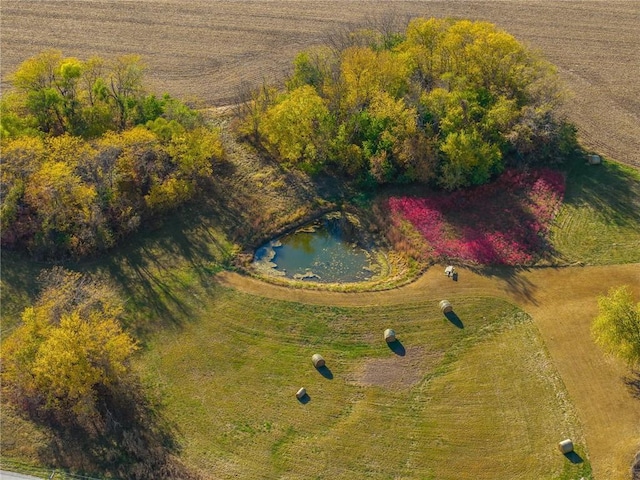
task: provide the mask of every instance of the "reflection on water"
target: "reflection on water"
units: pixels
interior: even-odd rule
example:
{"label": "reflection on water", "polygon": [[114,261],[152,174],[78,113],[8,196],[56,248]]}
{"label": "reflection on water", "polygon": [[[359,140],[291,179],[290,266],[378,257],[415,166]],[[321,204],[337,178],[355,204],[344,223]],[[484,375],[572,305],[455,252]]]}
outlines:
{"label": "reflection on water", "polygon": [[260,247],[256,252],[254,258],[254,266],[263,272],[288,278],[328,283],[335,282],[356,282],[370,279],[373,275],[376,265],[372,262],[371,255],[358,240],[358,228],[344,216],[335,214],[326,217]]}

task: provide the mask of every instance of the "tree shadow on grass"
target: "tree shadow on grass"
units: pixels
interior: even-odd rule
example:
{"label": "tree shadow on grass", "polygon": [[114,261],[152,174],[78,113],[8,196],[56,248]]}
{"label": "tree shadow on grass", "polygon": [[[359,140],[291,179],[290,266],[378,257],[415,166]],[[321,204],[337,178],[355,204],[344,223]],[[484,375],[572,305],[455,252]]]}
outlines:
{"label": "tree shadow on grass", "polygon": [[155,479],[166,480],[178,478],[188,480],[200,478],[185,467],[178,456],[182,448],[177,441],[177,430],[163,415],[159,406],[151,404],[140,385],[128,382],[100,395],[98,406],[99,415],[89,420],[79,420],[61,416],[40,416],[34,420],[51,428],[54,434],[49,445],[41,450],[40,455],[43,464],[51,464],[66,470],[93,476],[149,480]]}
{"label": "tree shadow on grass", "polygon": [[37,262],[19,252],[2,252],[2,299],[3,331],[19,321],[21,311],[33,301],[38,290],[37,278],[40,272],[55,265],[61,265],[68,269],[109,278],[122,291],[128,313],[125,325],[141,337],[158,328],[180,326],[194,317],[194,311],[201,300],[198,295],[211,294],[214,288],[213,275],[229,263],[234,251],[225,234],[218,225],[215,212],[212,208],[213,200],[206,198],[182,207],[163,219],[153,219],[141,226],[140,231],[121,241],[120,245],[93,258],[52,262]]}
{"label": "tree shadow on grass", "polygon": [[455,312],[451,311],[452,312],[447,312],[444,314],[447,319],[455,326],[458,328],[462,329],[464,328],[464,324]]}
{"label": "tree shadow on grass", "polygon": [[518,302],[525,304],[538,305],[538,301],[536,298],[536,293],[539,287],[520,273],[527,270],[523,268],[500,266],[488,266],[474,269],[475,273],[489,277],[493,277],[501,281],[507,293],[518,300]]}
{"label": "tree shadow on grass", "polygon": [[92,274],[104,275],[112,279],[120,288],[127,303],[129,327],[134,329],[137,336],[143,339],[148,333],[164,327],[178,327],[192,320],[205,299],[212,296],[215,284],[212,276],[228,264],[233,254],[232,247],[216,224],[215,216],[209,210],[209,201],[204,201],[199,205],[186,205],[172,215],[149,226],[150,231],[135,235],[128,244],[120,246],[97,260],[78,262],[69,266]]}
{"label": "tree shadow on grass", "polygon": [[387,342],[387,345],[392,352],[399,356],[405,356],[406,354],[406,350],[404,346],[400,341],[396,339],[395,341],[391,342]]}
{"label": "tree shadow on grass", "polygon": [[578,156],[567,163],[567,187],[564,200],[566,204],[581,205],[589,205],[605,218],[607,222],[619,226],[631,226],[640,222],[640,182],[631,181],[625,168],[615,163],[605,162],[599,165],[588,165],[585,161],[584,156]]}
{"label": "tree shadow on grass", "polygon": [[36,262],[32,261],[16,252],[8,252],[2,249],[0,262],[1,270],[2,289],[0,287],[0,318],[2,318],[2,325],[0,331],[3,336],[11,332],[20,322],[20,317],[23,310],[35,301],[39,288],[37,278],[42,267]]}

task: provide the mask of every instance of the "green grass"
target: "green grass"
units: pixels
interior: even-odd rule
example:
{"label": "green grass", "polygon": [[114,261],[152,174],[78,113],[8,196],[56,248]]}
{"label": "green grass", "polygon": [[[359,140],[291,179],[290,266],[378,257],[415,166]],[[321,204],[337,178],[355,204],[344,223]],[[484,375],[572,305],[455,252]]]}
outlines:
{"label": "green grass", "polygon": [[[532,322],[524,313],[503,301],[481,298],[455,298],[462,329],[442,317],[435,304],[421,304],[382,308],[340,308],[308,306],[259,298],[216,288],[203,314],[174,335],[159,335],[149,343],[148,350],[140,357],[139,367],[162,388],[166,402],[166,413],[181,434],[186,463],[216,478],[413,478],[461,479],[530,478],[572,478],[588,472],[588,462],[574,466],[556,451],[556,442],[567,437],[583,439],[569,401]],[[381,337],[386,327],[395,328],[407,354],[401,358],[389,349]],[[314,369],[309,358],[318,351],[325,357],[333,378],[325,378]],[[303,385],[310,394],[310,403],[300,404],[293,394]]]}
{"label": "green grass", "polygon": [[569,169],[567,175],[567,187],[564,204],[556,220],[551,239],[559,261],[567,263],[596,264],[601,265],[640,262],[640,171],[617,163],[605,161],[602,165],[589,166],[577,160]]}

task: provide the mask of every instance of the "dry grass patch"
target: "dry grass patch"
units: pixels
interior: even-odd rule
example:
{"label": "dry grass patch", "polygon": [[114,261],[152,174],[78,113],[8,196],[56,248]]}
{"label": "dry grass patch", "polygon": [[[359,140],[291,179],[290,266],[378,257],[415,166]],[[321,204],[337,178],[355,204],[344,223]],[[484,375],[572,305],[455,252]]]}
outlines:
{"label": "dry grass patch", "polygon": [[444,357],[444,352],[426,352],[424,348],[418,347],[411,347],[407,349],[397,342],[393,342],[397,344],[389,348],[394,354],[386,358],[373,358],[365,361],[353,380],[355,384],[366,386],[376,386],[394,389],[407,389],[418,383],[440,363]]}

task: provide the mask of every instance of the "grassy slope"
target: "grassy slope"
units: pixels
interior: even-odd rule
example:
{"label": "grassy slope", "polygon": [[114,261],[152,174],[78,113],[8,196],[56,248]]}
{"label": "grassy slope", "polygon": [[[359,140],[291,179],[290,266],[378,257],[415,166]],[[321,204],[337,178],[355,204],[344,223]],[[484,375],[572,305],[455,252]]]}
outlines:
{"label": "grassy slope", "polygon": [[[149,377],[157,379],[167,397],[167,412],[183,435],[187,462],[218,478],[349,478],[366,473],[367,478],[570,478],[589,464],[572,467],[554,449],[559,437],[583,438],[564,391],[533,324],[521,311],[501,301],[482,298],[459,299],[457,311],[465,328],[459,328],[448,321],[431,305],[415,304],[382,308],[340,308],[309,306],[262,299],[222,289],[213,296],[201,315],[175,336],[158,336],[140,360]],[[382,330],[394,326],[407,353],[399,357],[382,342]],[[326,359],[333,378],[322,377],[311,365],[310,356],[319,351]],[[300,404],[293,395],[300,386],[306,386],[311,398],[307,405]]]}
{"label": "grassy slope", "polygon": [[614,162],[605,162],[601,165],[589,166],[578,162],[569,169],[565,201],[552,230],[552,242],[561,260],[571,263],[578,262],[585,264],[604,264],[640,262],[640,171]]}

